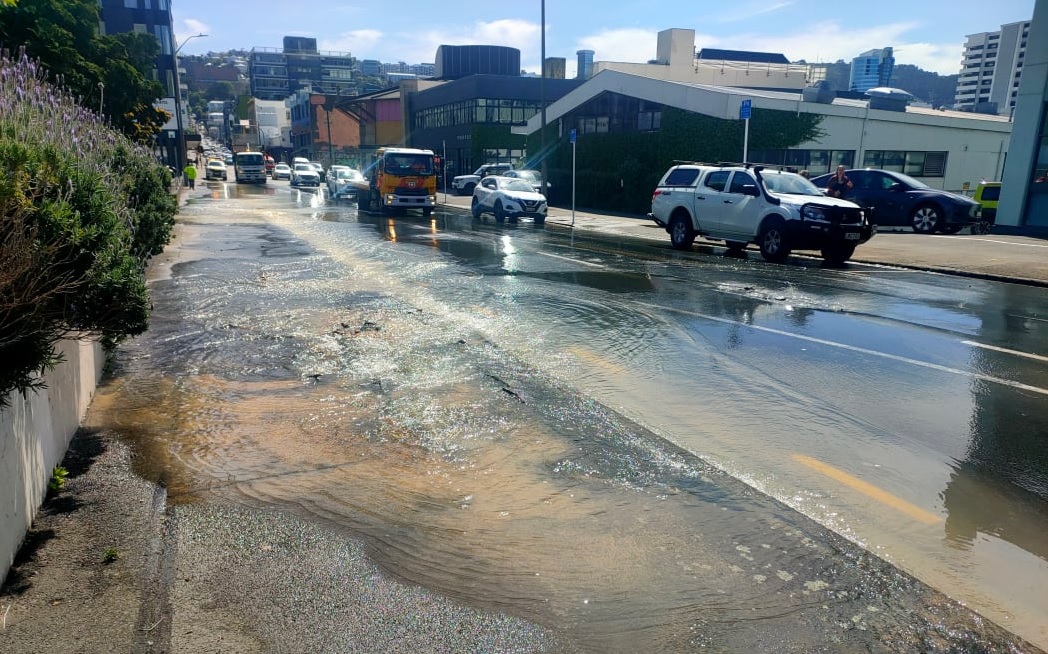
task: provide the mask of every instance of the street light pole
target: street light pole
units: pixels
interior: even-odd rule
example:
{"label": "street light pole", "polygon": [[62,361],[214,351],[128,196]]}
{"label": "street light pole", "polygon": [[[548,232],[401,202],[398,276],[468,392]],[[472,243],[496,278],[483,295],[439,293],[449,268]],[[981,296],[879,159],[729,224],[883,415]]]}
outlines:
{"label": "street light pole", "polygon": [[172,56],[174,65],[174,81],[175,87],[174,92],[175,100],[177,136],[176,143],[176,161],[180,175],[187,165],[186,159],[186,147],[185,128],[183,122],[181,96],[179,72],[178,52],[191,40],[196,38],[209,36],[201,32],[200,34],[189,36],[175,49]]}
{"label": "street light pole", "polygon": [[540,63],[541,69],[540,85],[541,103],[541,132],[540,145],[542,188],[543,195],[548,199],[546,147],[545,146],[547,120],[545,78],[546,80],[545,51],[545,0],[541,0],[541,59]]}

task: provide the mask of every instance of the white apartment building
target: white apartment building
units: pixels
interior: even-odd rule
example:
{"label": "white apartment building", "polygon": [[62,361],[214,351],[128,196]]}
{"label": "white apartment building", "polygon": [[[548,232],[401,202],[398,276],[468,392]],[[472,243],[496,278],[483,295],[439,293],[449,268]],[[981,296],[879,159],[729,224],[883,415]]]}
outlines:
{"label": "white apartment building", "polygon": [[1002,25],[999,31],[967,35],[956,95],[956,108],[1008,115],[1014,111],[1030,28],[1030,20]]}

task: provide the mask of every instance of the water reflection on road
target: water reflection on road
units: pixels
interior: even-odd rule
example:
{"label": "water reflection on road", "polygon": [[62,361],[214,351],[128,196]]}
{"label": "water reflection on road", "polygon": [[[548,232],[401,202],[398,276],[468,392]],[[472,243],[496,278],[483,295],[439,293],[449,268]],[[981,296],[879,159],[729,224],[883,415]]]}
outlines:
{"label": "water reflection on road", "polygon": [[1043,621],[1046,563],[1045,465],[1043,397],[993,380],[1048,387],[1044,367],[1019,365],[1004,353],[962,345],[961,339],[989,339],[1015,349],[1045,348],[1043,323],[1031,322],[1025,339],[990,324],[993,315],[1035,314],[1039,296],[998,297],[978,283],[945,280],[933,287],[915,275],[759,265],[739,259],[666,260],[582,249],[531,223],[500,226],[456,214],[393,220],[326,203],[322,194],[271,186],[263,191],[229,186],[187,209],[177,248],[155,262],[152,291],[157,308],[150,332],[121,350],[118,377],[100,392],[92,419],[119,428],[136,442],[144,475],[166,482],[173,502],[228,501],[283,507],[341,526],[366,538],[375,559],[397,575],[466,602],[528,617],[595,651],[676,651],[705,644],[724,651],[814,651],[835,642],[842,651],[919,651],[946,623],[992,651],[1001,637],[968,622],[960,609],[758,492],[764,491],[1035,640],[1048,642]]}

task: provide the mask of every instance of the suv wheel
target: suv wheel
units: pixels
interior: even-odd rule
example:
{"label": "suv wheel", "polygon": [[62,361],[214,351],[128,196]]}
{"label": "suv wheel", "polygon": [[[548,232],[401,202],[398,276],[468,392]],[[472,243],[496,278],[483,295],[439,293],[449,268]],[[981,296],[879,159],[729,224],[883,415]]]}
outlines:
{"label": "suv wheel", "polygon": [[932,205],[925,204],[917,207],[911,215],[911,224],[915,233],[929,234],[936,230],[940,222],[941,218],[938,209]]}
{"label": "suv wheel", "polygon": [[471,204],[471,210],[473,218],[480,219],[482,215],[482,211],[478,199],[474,197]]}
{"label": "suv wheel", "polygon": [[494,215],[497,222],[501,223],[505,221],[506,216],[504,212],[503,206],[500,200],[497,200],[494,206]]}
{"label": "suv wheel", "polygon": [[685,250],[690,249],[696,237],[696,233],[690,224],[690,218],[686,212],[681,211],[675,214],[671,219],[669,225],[669,230],[672,248],[679,250]]}
{"label": "suv wheel", "polygon": [[821,253],[826,263],[835,266],[839,266],[843,264],[852,257],[856,248],[856,244],[838,243],[822,248]]}
{"label": "suv wheel", "polygon": [[785,223],[780,219],[773,219],[766,222],[762,228],[759,239],[759,246],[762,257],[769,262],[782,263],[789,257],[790,250],[785,232]]}

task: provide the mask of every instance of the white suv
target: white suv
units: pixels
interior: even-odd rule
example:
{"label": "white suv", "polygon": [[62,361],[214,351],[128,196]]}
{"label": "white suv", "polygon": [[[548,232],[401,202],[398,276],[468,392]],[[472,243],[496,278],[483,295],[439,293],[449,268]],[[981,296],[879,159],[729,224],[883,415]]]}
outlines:
{"label": "white suv", "polygon": [[485,164],[481,166],[470,175],[462,175],[454,177],[452,181],[452,187],[458,195],[471,195],[478,182],[485,177],[493,175],[500,175],[513,169],[512,165],[508,163],[497,163],[495,164]]}
{"label": "white suv", "polygon": [[828,263],[840,265],[853,255],[856,246],[869,240],[876,231],[859,206],[846,200],[828,197],[808,180],[796,174],[758,165],[726,165],[682,164],[673,166],[666,172],[653,194],[650,218],[669,232],[674,249],[689,249],[697,236],[724,241],[730,250],[742,251],[749,242],[757,244],[763,257],[769,261],[782,263],[794,249],[818,249]]}

